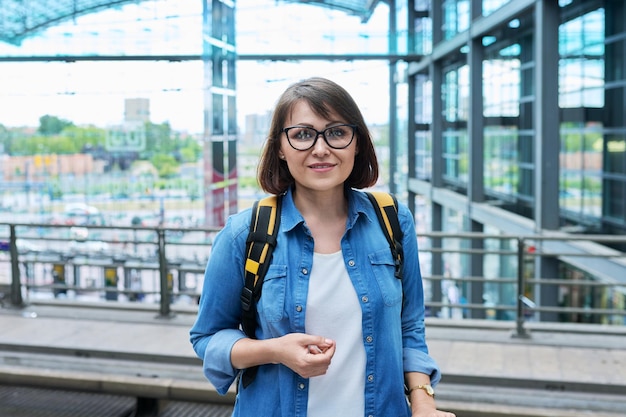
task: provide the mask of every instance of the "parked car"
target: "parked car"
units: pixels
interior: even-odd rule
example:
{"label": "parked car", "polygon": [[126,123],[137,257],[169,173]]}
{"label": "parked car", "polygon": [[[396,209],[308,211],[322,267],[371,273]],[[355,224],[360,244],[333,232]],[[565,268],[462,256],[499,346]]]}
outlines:
{"label": "parked car", "polygon": [[106,225],[105,219],[102,213],[95,207],[81,203],[73,203],[67,205],[61,215],[50,220],[52,224],[80,226],[97,225]]}
{"label": "parked car", "polygon": [[70,252],[77,254],[82,254],[86,255],[93,254],[99,254],[108,253],[110,250],[110,246],[107,242],[99,241],[85,240],[81,241],[77,240],[71,240],[68,246]]}

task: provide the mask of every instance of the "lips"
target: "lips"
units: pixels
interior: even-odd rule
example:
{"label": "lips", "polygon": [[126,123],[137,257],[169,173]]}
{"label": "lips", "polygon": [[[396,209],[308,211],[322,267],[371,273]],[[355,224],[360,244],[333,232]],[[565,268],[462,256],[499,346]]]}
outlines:
{"label": "lips", "polygon": [[334,167],[334,164],[330,164],[328,163],[324,164],[318,163],[320,164],[315,164],[309,165],[310,168],[315,169],[328,169]]}

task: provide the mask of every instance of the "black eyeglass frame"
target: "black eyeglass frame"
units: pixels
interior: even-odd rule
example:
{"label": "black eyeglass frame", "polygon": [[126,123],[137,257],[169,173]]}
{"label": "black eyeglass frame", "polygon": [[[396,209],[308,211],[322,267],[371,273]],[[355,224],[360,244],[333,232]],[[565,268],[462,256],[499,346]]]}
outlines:
{"label": "black eyeglass frame", "polygon": [[[357,127],[357,125],[349,124],[341,124],[333,126],[327,128],[322,131],[318,131],[317,129],[307,126],[301,126],[299,125],[287,127],[282,129],[286,136],[289,144],[293,149],[300,151],[305,151],[309,150],[315,146],[320,135],[323,137],[325,142],[330,148],[338,150],[344,149],[350,146],[354,139]],[[313,131],[317,133],[312,143],[308,148],[302,149],[297,148],[292,144],[288,134],[289,129],[295,129],[293,128],[308,129]],[[352,136],[349,142],[345,146],[339,147],[334,146],[330,144],[326,136],[326,131],[339,127],[344,127],[342,126],[352,127]]]}

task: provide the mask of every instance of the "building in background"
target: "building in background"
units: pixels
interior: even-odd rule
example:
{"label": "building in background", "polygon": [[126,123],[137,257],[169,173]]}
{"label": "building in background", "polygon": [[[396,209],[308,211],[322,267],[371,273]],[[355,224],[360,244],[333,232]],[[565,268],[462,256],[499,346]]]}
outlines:
{"label": "building in background", "polygon": [[[367,122],[386,127],[385,184],[415,211],[419,231],[470,232],[514,237],[507,240],[483,238],[467,243],[445,243],[468,248],[467,254],[435,253],[422,266],[429,275],[444,277],[441,285],[433,285],[427,296],[435,302],[451,297],[475,305],[513,305],[517,302],[515,284],[496,285],[496,278],[515,277],[519,259],[508,255],[484,256],[481,249],[508,250],[516,245],[515,237],[535,234],[580,239],[558,247],[542,240],[530,252],[578,252],[577,256],[542,257],[525,266],[530,278],[602,283],[598,286],[529,286],[526,297],[542,306],[601,307],[623,310],[625,292],[609,283],[626,281],[626,263],[619,259],[598,259],[594,255],[612,250],[594,235],[626,235],[626,53],[626,12],[623,0],[521,0],[285,1],[155,0],[87,3],[55,0],[55,7],[29,7],[19,0],[2,1],[0,55],[25,66],[44,65],[45,80],[36,85],[26,71],[0,79],[0,106],[8,96],[14,119],[41,106],[76,113],[70,120],[93,119],[106,113],[107,102],[119,103],[128,97],[149,97],[149,106],[137,103],[136,116],[148,116],[154,122],[190,123],[203,140],[204,224],[221,225],[227,215],[238,209],[238,142],[255,143],[262,136],[264,117],[246,116],[270,110],[279,94],[292,82],[313,75],[327,76],[346,86],[365,110]],[[122,149],[141,148],[143,135],[111,135],[109,143]],[[541,320],[563,320],[546,310],[538,315]],[[455,288],[455,278],[476,277]],[[72,23],[62,27],[57,10]],[[476,308],[471,317],[492,314]],[[251,130],[238,131],[243,119]],[[135,113],[127,101],[126,118]],[[94,67],[98,69],[98,81],[93,81]],[[573,320],[588,320],[583,314]]]}
{"label": "building in background", "polygon": [[[593,234],[626,234],[626,53],[626,4],[620,0],[518,0],[510,1],[450,0],[413,2],[407,11],[415,36],[410,49],[424,58],[408,66],[409,100],[408,140],[409,202],[425,197],[432,230],[451,232],[478,232],[487,234],[589,236],[589,240],[575,241],[560,248],[550,248],[550,242],[539,242],[537,248],[591,255],[587,257],[540,257],[534,263],[532,277],[625,283],[626,265],[623,259],[600,260],[592,256],[610,249],[593,241]],[[452,277],[481,276],[487,279],[465,284],[461,291],[470,303],[515,304],[515,292],[488,283],[490,278],[516,275],[516,258],[487,259],[479,254],[466,254],[456,261],[435,254],[431,263],[433,274],[443,275],[449,266]],[[546,305],[584,307],[623,308],[624,292],[610,287],[560,287],[556,285],[529,289],[528,296]],[[486,240],[472,242],[471,249],[479,250],[494,243]],[[541,312],[542,320],[557,320],[556,313]],[[441,288],[437,288],[433,296],[441,300]]]}
{"label": "building in background", "polygon": [[138,122],[143,123],[150,121],[150,100],[147,98],[127,98],[124,102],[124,121],[127,123],[134,123]]}

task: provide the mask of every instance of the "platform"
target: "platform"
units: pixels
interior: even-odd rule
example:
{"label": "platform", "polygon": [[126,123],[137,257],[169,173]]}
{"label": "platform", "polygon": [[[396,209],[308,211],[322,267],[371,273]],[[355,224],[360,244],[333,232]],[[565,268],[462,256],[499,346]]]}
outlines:
{"label": "platform", "polygon": [[[584,409],[587,416],[623,417],[626,406],[626,328],[614,326],[528,323],[527,329],[528,337],[514,337],[514,322],[427,319],[427,336],[431,354],[442,368],[443,378],[437,390],[438,405],[466,416],[478,415],[541,416],[576,416]],[[178,309],[172,317],[159,317],[157,309],[134,306],[124,309],[72,304],[68,306],[58,303],[54,305],[31,305],[23,309],[0,308],[0,363],[4,370],[16,365],[46,368],[46,360],[57,368],[59,356],[68,358],[66,367],[77,372],[101,365],[97,361],[106,361],[108,367],[115,366],[115,361],[132,360],[138,365],[129,371],[120,361],[118,373],[152,377],[157,380],[174,379],[167,366],[185,367],[186,379],[193,382],[194,399],[205,392],[207,401],[225,404],[232,402],[232,396],[220,397],[202,375],[200,361],[196,357],[189,342],[189,329],[195,318],[193,309]]]}

